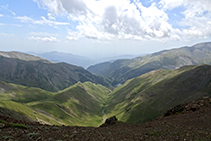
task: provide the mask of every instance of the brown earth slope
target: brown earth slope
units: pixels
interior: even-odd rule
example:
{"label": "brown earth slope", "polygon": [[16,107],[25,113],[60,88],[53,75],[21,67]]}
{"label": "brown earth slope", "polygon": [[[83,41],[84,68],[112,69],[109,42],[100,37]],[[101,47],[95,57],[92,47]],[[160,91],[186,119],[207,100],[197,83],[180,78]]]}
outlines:
{"label": "brown earth slope", "polygon": [[[56,126],[42,125],[38,123],[29,122],[23,121],[18,121],[9,117],[0,116],[0,120],[0,136],[0,140],[21,141],[35,140],[38,141],[55,141],[84,140],[98,140],[96,141],[105,140],[155,140],[155,141],[159,140],[164,141],[174,140],[187,141],[191,140],[196,141],[211,141],[211,98],[203,98],[203,99],[184,104],[179,105],[167,111],[164,117],[160,117],[153,121],[143,124],[138,124],[130,125],[122,123],[110,126],[102,127],[87,127],[65,126]],[[14,124],[7,124],[12,123]]]}

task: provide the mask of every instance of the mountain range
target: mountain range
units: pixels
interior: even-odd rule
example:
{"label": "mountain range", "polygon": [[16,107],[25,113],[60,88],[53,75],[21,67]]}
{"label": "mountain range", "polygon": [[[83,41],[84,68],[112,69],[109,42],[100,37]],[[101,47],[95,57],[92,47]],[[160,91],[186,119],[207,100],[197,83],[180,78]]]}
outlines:
{"label": "mountain range", "polygon": [[80,67],[86,68],[90,66],[91,65],[97,64],[102,62],[106,62],[107,61],[112,62],[119,59],[129,59],[134,58],[138,56],[142,56],[145,54],[141,55],[125,55],[109,57],[95,58],[95,56],[92,56],[92,58],[87,57],[78,55],[75,55],[70,53],[66,53],[54,51],[50,52],[40,53],[36,53],[32,52],[30,54],[41,57],[45,59],[49,60],[56,63],[60,63],[63,62],[77,66],[82,66]]}
{"label": "mountain range", "polygon": [[[106,118],[114,115],[121,121],[128,123],[140,123],[150,121],[163,114],[169,109],[179,104],[192,101],[206,96],[211,97],[211,66],[209,65],[211,61],[211,43],[203,43],[188,47],[184,47],[177,49],[163,51],[156,53],[131,59],[124,59],[111,62],[107,62],[87,68],[90,72],[93,68],[96,74],[91,73],[81,67],[76,66],[65,63],[54,63],[45,59],[24,53],[14,52],[0,52],[0,115],[12,116],[24,120],[37,121],[45,124],[91,126],[99,126]],[[112,87],[120,83],[123,84],[115,88]]]}
{"label": "mountain range", "polygon": [[72,85],[77,83],[79,81],[83,83],[84,82],[88,81],[104,85],[108,87],[110,87],[110,85],[107,81],[107,80],[100,76],[97,76],[92,74],[81,67],[76,66],[65,63],[53,63],[49,61],[35,56],[22,53],[10,52],[0,52],[0,80],[7,82],[24,85],[26,86],[42,88],[42,89],[50,91],[59,91],[64,89]]}
{"label": "mountain range", "polygon": [[50,52],[40,53],[29,53],[40,57],[41,57],[56,63],[60,63],[63,62],[77,66],[80,66],[86,68],[92,64],[95,64],[95,60],[92,59],[87,57],[76,55],[69,53],[65,53],[54,51]]}
{"label": "mountain range", "polygon": [[113,81],[114,79],[113,85],[116,85],[120,83],[122,84],[126,81],[130,79],[141,75],[150,71],[162,68],[164,69],[171,70],[179,68],[186,65],[194,65],[207,64],[211,64],[211,42],[206,42],[208,43],[202,43],[189,47],[183,47],[175,49],[167,50],[139,57],[132,59],[125,59],[117,60],[112,63],[108,62],[107,63],[103,63],[88,67],[87,70],[95,74],[111,78]]}
{"label": "mountain range", "polygon": [[113,91],[101,85],[89,82],[81,83],[79,82],[59,92],[54,93],[37,88],[23,86],[0,81],[0,98],[1,96],[0,105],[0,115],[12,116],[21,119],[35,121],[46,124],[67,125],[92,126],[98,126],[102,123],[104,118],[116,115],[119,120],[128,123],[138,123],[150,121],[163,114],[170,108],[182,103],[188,102],[208,96],[211,96],[211,65],[202,65],[200,66],[188,66],[175,70],[165,70],[163,69],[155,70],[127,81],[123,85],[116,88]]}

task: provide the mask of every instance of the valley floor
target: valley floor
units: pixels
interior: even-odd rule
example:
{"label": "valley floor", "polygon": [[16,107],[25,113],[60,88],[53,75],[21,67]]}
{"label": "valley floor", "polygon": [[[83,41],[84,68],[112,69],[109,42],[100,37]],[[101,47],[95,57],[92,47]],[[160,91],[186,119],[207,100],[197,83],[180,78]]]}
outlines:
{"label": "valley floor", "polygon": [[26,141],[30,140],[43,141],[59,141],[80,140],[78,141],[87,140],[93,140],[97,141],[104,140],[127,140],[125,141],[134,140],[141,140],[168,141],[172,140],[189,141],[191,140],[196,141],[211,141],[211,99],[210,99],[205,106],[201,103],[198,104],[203,106],[195,111],[189,110],[191,111],[182,112],[172,115],[164,117],[160,117],[153,121],[143,124],[138,124],[130,125],[122,123],[105,127],[87,127],[65,126],[58,126],[42,125],[38,123],[26,122],[22,121],[18,121],[9,117],[0,116],[0,120],[1,122],[5,121],[9,123],[17,123],[26,125],[25,129],[13,127],[9,124],[0,123],[0,140],[11,141]]}

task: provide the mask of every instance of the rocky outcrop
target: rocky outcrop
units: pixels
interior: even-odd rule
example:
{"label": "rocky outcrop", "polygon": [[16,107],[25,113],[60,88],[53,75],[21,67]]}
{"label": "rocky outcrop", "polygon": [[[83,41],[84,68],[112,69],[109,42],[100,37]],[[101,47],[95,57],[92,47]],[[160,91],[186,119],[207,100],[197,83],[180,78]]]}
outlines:
{"label": "rocky outcrop", "polygon": [[118,118],[117,120],[116,116],[112,116],[112,117],[106,119],[105,123],[104,123],[98,127],[105,127],[116,124],[118,122]]}
{"label": "rocky outcrop", "polygon": [[200,109],[200,108],[209,106],[210,104],[211,106],[211,98],[207,97],[204,97],[203,99],[191,102],[192,103],[187,103],[178,105],[168,110],[164,115],[164,116],[168,116],[180,113],[184,113],[186,112],[193,111],[193,112]]}

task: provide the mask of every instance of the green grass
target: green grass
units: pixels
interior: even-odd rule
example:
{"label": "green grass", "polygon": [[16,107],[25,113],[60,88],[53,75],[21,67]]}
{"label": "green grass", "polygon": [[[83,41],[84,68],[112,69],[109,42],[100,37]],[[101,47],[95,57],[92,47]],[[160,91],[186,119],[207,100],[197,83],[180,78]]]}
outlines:
{"label": "green grass", "polygon": [[0,123],[7,124],[7,122],[2,120],[0,120]]}
{"label": "green grass", "polygon": [[[23,124],[11,123],[10,122],[9,124],[12,124],[10,125],[13,127],[25,129],[28,128]],[[1,120],[0,119],[0,123],[7,124],[8,122]]]}
{"label": "green grass", "polygon": [[[22,115],[22,117],[27,117],[34,120],[35,121],[39,121],[37,122],[42,121],[41,123],[45,123],[52,124],[61,125],[57,120],[47,116],[45,114],[35,111],[26,105],[24,104],[19,103],[12,101],[0,101],[0,107],[2,107],[6,109],[11,110],[9,111],[15,114],[16,112],[18,115]],[[16,116],[13,118],[17,118]],[[38,120],[40,121],[37,120],[40,119]]]}
{"label": "green grass", "polygon": [[[190,101],[208,95],[211,90],[207,85],[201,82],[208,82],[206,81],[202,81],[208,77],[202,72],[206,70],[206,66],[190,66],[175,70],[169,70],[159,69],[129,80],[122,85],[113,90],[113,92],[99,84],[94,84],[90,82],[80,83],[80,82],[68,88],[56,93],[48,92],[40,89],[27,87],[0,82],[0,84],[4,89],[0,95],[5,98],[0,100],[0,107],[13,111],[41,123],[60,125],[97,126],[101,124],[104,116],[102,112],[104,110],[108,117],[115,115],[121,121],[131,123],[145,122],[153,119],[158,116],[160,116],[166,112],[169,108],[181,103]],[[193,84],[196,89],[192,90],[192,86]],[[197,93],[202,91],[204,93]]]}
{"label": "green grass", "polygon": [[16,113],[21,116],[30,118],[41,123],[61,125],[65,124],[66,125],[94,126],[99,126],[102,120],[103,115],[102,114],[102,108],[104,105],[105,100],[110,90],[103,86],[98,84],[94,84],[90,82],[78,83],[64,90],[57,93],[54,93],[39,89],[40,88],[32,88],[14,84],[7,83],[0,81],[0,87],[4,88],[2,93],[0,94],[1,98],[0,103],[0,107],[4,108],[12,113]]}
{"label": "green grass", "polygon": [[[165,113],[169,108],[179,104],[197,99],[204,96],[209,95],[208,93],[204,92],[199,94],[198,91],[203,91],[200,83],[205,81],[203,79],[207,78],[201,70],[203,66],[190,66],[188,67],[184,67],[180,69],[176,70],[164,70],[162,69],[153,71],[130,80],[121,86],[117,88],[111,93],[108,95],[106,111],[108,116],[116,115],[119,120],[125,122],[132,123],[145,122],[153,119]],[[203,89],[208,91],[211,89],[204,85]],[[194,90],[191,89],[193,84],[195,85]],[[200,88],[196,87],[200,86]]]}
{"label": "green grass", "polygon": [[34,101],[38,101],[47,99],[52,96],[56,94],[54,93],[43,90],[39,88],[29,87],[15,84],[9,83],[7,83],[0,81],[0,87],[3,88],[4,92],[2,93],[0,93],[1,100],[5,100],[14,101],[22,103],[26,103]]}
{"label": "green grass", "polygon": [[17,128],[27,129],[27,127],[23,124],[12,123],[11,126]]}

